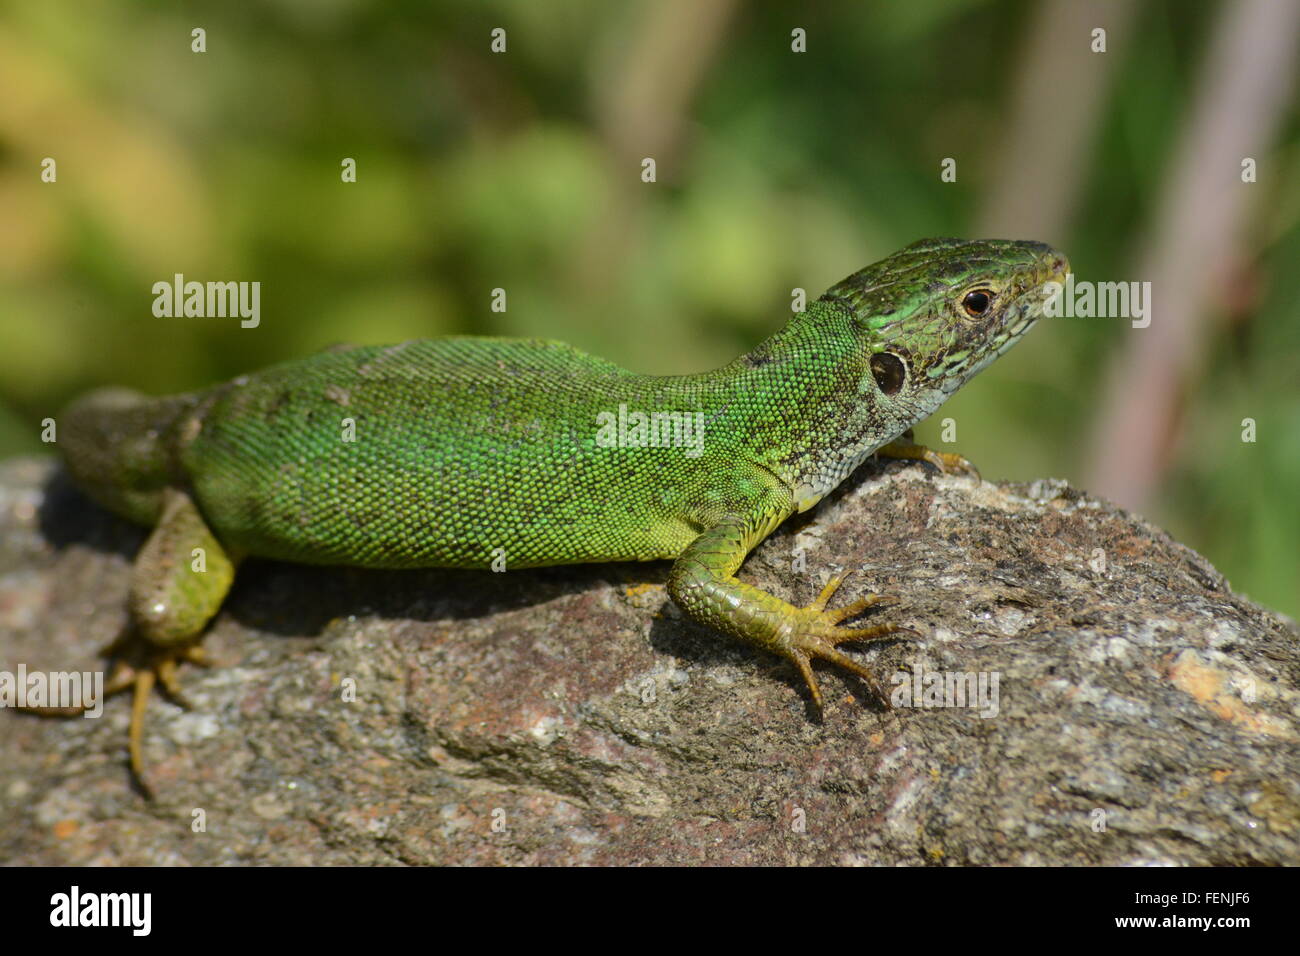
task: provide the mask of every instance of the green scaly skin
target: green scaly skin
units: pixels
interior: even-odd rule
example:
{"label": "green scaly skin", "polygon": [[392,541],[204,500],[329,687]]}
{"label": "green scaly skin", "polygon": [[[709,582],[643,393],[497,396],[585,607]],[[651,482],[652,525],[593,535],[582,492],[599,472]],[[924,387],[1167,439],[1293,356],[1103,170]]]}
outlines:
{"label": "green scaly skin", "polygon": [[[747,553],[792,513],[809,509],[873,452],[960,467],[965,460],[909,444],[907,431],[1018,340],[1041,312],[1043,282],[1064,279],[1066,258],[1041,242],[921,240],[840,282],[757,348],[721,369],[694,376],[641,376],[557,342],[463,337],[334,350],[268,368],[205,391],[155,400],[117,389],[90,393],[59,418],[59,444],[75,481],[104,506],[154,529],[133,571],[131,611],[139,641],[121,643],[110,689],[137,688],[131,765],[141,779],[142,701],[156,676],[174,694],[176,659],[193,659],[204,628],[224,599],[240,556],[251,555],[308,563],[388,568],[489,568],[497,558],[514,568],[587,562],[674,559],[668,590],[690,618],[794,661],[821,706],[810,660],[825,658],[874,682],[868,670],[836,649],[841,642],[879,639],[908,631],[893,623],[851,630],[836,625],[879,600],[874,594],[833,612],[825,606],[841,580],[834,577],[812,605],[801,609],[734,578]],[[612,447],[600,427],[623,406],[631,413],[686,413],[704,425],[698,445],[679,433],[677,447]],[[191,569],[196,546],[207,556],[203,572]]]}

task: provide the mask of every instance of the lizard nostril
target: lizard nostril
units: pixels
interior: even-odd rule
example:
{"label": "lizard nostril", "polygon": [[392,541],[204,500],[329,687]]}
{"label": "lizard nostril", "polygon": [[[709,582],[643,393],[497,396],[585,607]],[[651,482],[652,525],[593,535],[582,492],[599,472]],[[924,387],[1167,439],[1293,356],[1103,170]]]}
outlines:
{"label": "lizard nostril", "polygon": [[1068,261],[1064,255],[1054,250],[1040,260],[1040,268],[1045,270],[1048,279],[1065,275],[1069,270]]}

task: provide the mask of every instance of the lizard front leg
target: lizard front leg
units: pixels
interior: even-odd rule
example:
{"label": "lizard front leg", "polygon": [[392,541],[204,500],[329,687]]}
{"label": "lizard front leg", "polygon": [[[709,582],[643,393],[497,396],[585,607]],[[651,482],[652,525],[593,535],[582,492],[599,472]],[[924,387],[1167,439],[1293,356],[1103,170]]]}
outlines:
{"label": "lizard front leg", "polygon": [[734,575],[749,551],[789,514],[789,510],[772,512],[761,508],[723,515],[680,553],[672,569],[667,587],[676,602],[691,618],[794,662],[807,685],[817,709],[822,709],[822,696],[810,664],[814,658],[828,660],[863,678],[887,708],[890,701],[869,669],[837,649],[840,643],[895,639],[899,636],[917,636],[915,631],[894,623],[861,628],[842,628],[837,625],[885,599],[871,594],[836,610],[828,610],[826,605],[843,580],[843,576],[833,577],[810,605],[798,608],[773,595],[736,579]]}
{"label": "lizard front leg", "polygon": [[[156,683],[176,702],[185,705],[176,677],[178,662],[207,663],[198,644],[207,623],[218,610],[233,581],[236,562],[209,529],[191,498],[181,490],[167,489],[158,523],[137,556],[132,570],[129,600],[130,621],[124,634],[105,651],[114,664],[105,685],[105,697],[131,688],[134,693],[129,735],[130,766],[140,786],[149,793],[143,765],[142,743],[144,719],[151,691]],[[85,708],[30,708],[32,712],[48,716],[76,716]]]}

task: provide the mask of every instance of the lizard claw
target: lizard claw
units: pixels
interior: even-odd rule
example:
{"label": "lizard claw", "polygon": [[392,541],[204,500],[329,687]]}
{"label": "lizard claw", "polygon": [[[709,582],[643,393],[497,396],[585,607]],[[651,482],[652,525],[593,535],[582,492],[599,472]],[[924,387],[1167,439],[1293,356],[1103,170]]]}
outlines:
{"label": "lizard claw", "polygon": [[942,473],[962,475],[972,478],[978,483],[983,481],[976,466],[968,459],[958,453],[939,452],[927,448],[923,459],[933,465]]}

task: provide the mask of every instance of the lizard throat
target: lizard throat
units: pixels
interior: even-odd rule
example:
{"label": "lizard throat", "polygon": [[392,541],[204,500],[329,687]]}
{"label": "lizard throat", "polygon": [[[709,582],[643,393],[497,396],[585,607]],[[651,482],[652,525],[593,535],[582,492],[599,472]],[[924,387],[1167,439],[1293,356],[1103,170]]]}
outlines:
{"label": "lizard throat", "polygon": [[814,506],[827,494],[841,483],[881,446],[897,436],[891,436],[883,441],[872,439],[844,451],[838,459],[825,459],[810,473],[803,475],[794,485],[794,503],[799,513],[806,511]]}

